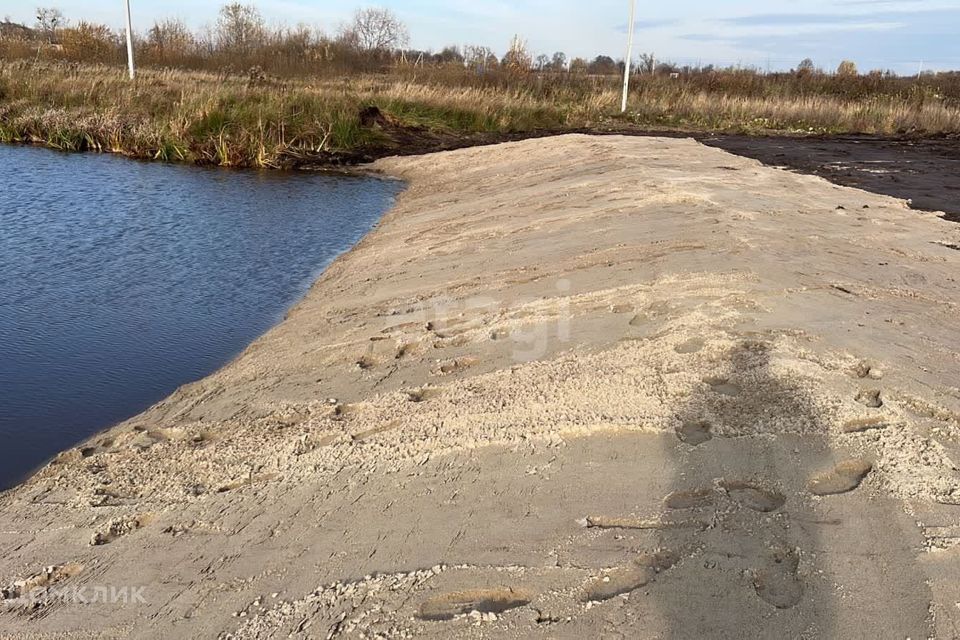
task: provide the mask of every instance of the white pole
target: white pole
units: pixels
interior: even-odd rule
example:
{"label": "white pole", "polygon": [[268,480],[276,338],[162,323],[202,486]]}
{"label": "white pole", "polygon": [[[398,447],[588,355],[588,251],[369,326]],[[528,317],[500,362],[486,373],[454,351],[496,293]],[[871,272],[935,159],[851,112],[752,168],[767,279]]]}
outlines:
{"label": "white pole", "polygon": [[922,78],[924,63],[923,59],[920,62],[917,78],[919,80]]}
{"label": "white pole", "polygon": [[629,0],[630,4],[629,17],[627,47],[625,61],[621,109],[621,113],[626,112],[631,67],[631,63],[635,21],[635,8],[636,0]]}
{"label": "white pole", "polygon": [[127,41],[128,62],[129,70],[129,76],[132,81],[135,77],[135,73],[134,50],[132,30],[132,20],[131,15],[130,0],[126,0],[126,19]]}

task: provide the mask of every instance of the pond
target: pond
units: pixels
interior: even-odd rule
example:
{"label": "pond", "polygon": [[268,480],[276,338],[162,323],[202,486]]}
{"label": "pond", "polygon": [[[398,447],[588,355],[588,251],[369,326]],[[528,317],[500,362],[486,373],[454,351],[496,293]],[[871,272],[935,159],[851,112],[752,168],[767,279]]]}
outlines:
{"label": "pond", "polygon": [[374,178],[283,172],[236,171],[138,162],[107,155],[68,155],[37,148],[0,145],[0,489],[11,486],[60,451],[152,405],[183,384],[201,378],[224,364],[275,323],[337,255],[351,247],[379,220],[403,184]]}

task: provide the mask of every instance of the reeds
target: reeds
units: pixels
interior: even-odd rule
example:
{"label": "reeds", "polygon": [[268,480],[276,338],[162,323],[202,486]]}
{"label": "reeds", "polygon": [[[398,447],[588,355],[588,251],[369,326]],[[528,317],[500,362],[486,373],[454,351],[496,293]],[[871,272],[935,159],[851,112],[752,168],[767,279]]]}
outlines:
{"label": "reeds", "polygon": [[[920,90],[914,87],[865,93],[865,85],[838,96],[827,93],[828,85],[812,84],[805,90],[791,79],[718,77],[711,81],[657,77],[640,78],[631,96],[627,117],[620,117],[616,77],[577,77],[572,74],[479,77],[466,71],[407,71],[334,78],[252,78],[248,75],[145,68],[133,84],[126,79],[123,67],[26,61],[0,62],[0,141],[37,143],[68,151],[95,150],[164,161],[237,166],[277,167],[290,164],[291,159],[321,159],[332,154],[402,151],[412,137],[442,135],[444,140],[479,134],[493,140],[497,135],[590,128],[604,129],[661,127],[693,131],[892,134],[905,132],[936,134],[960,132],[960,111],[956,100],[931,87]],[[360,110],[375,105],[410,136],[396,136],[381,128],[360,126]]]}

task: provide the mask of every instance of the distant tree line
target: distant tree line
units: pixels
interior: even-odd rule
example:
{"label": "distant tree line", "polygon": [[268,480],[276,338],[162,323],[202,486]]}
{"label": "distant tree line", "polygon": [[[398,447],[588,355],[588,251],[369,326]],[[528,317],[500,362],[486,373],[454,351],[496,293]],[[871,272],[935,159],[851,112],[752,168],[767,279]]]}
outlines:
{"label": "distant tree line", "polygon": [[[589,59],[578,57],[570,58],[563,52],[533,55],[522,37],[514,36],[504,56],[498,56],[491,48],[479,45],[449,46],[437,52],[412,49],[407,26],[389,9],[372,7],[357,10],[352,19],[331,33],[303,24],[295,26],[269,26],[255,4],[232,2],[221,6],[216,23],[194,32],[180,19],[159,20],[144,33],[135,34],[139,64],[188,69],[269,74],[280,76],[338,74],[357,72],[385,72],[395,69],[443,68],[477,75],[520,76],[531,74],[571,77],[604,77],[622,74],[624,63],[603,54]],[[57,8],[37,8],[35,24],[29,27],[6,20],[0,23],[0,58],[46,57],[79,62],[122,64],[125,58],[125,34],[89,21],[69,22]],[[641,53],[633,71],[642,76],[669,76],[765,75],[754,69],[717,68],[713,66],[682,66],[658,59],[651,53]],[[844,60],[833,74],[821,70],[808,58],[788,73],[769,74],[782,79],[788,76],[813,82],[825,75],[846,80],[861,77],[855,63]],[[892,72],[873,71],[868,76],[893,78]]]}

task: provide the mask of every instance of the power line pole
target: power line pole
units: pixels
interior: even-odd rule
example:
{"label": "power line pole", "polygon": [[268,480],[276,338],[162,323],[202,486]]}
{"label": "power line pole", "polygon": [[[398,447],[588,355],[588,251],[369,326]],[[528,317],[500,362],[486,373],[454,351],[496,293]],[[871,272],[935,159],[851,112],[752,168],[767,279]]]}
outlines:
{"label": "power line pole", "polygon": [[626,112],[631,67],[631,63],[635,21],[635,8],[636,0],[629,0],[630,4],[629,17],[627,46],[625,62],[623,85],[621,108],[621,113]]}
{"label": "power line pole", "polygon": [[126,0],[126,19],[127,41],[129,76],[132,81],[135,77],[135,71],[134,50],[131,13],[130,0]]}

